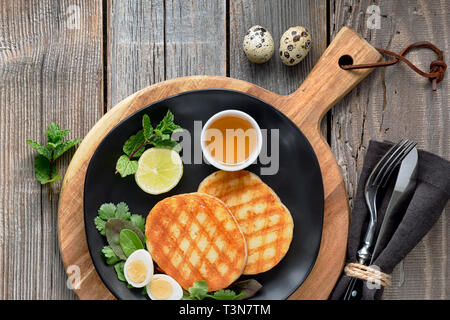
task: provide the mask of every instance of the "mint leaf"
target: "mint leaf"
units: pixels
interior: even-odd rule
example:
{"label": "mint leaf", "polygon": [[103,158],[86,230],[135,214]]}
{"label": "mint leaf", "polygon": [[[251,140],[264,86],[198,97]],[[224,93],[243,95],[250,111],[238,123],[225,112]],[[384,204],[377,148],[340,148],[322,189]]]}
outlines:
{"label": "mint leaf", "polygon": [[81,142],[81,139],[71,139],[60,143],[54,148],[54,160],[55,160],[68,150],[73,147],[80,142]]}
{"label": "mint leaf", "polygon": [[127,282],[127,281],[124,274],[124,269],[125,261],[120,261],[114,265],[114,268],[117,274],[117,276],[120,281]]}
{"label": "mint leaf", "polygon": [[105,230],[106,220],[104,220],[100,217],[98,216],[94,219],[94,223],[97,229],[100,233],[100,234],[104,236],[106,235]]}
{"label": "mint leaf", "polygon": [[112,203],[105,203],[101,205],[101,206],[98,210],[98,216],[102,219],[106,221],[111,218],[114,218],[115,216],[116,210],[116,206]]}
{"label": "mint leaf", "polygon": [[145,232],[145,220],[141,215],[137,214],[132,214],[130,217],[130,222],[134,224],[136,226],[142,231]]}
{"label": "mint leaf", "polygon": [[[52,166],[50,162],[47,158],[40,154],[35,157],[35,175],[41,184],[52,183],[61,180],[61,177],[58,176],[58,172],[55,166]],[[50,175],[50,171],[51,169],[51,173]]]}
{"label": "mint leaf", "polygon": [[[30,140],[26,140],[27,143],[39,153],[35,160],[35,166],[34,164],[36,178],[40,181],[41,184],[45,184],[50,183],[50,185],[54,182],[61,180],[54,162],[58,158],[66,151],[77,144],[82,139],[76,139],[68,140],[63,142],[62,140],[71,130],[61,130],[57,124],[52,121],[45,132],[47,133],[47,142],[45,147],[34,141]],[[52,190],[50,186],[49,198],[51,198]]]}
{"label": "mint leaf", "polygon": [[129,220],[131,214],[128,207],[126,203],[122,202],[118,204],[117,203],[117,208],[115,213],[115,217],[118,218],[120,218],[125,220]]}
{"label": "mint leaf", "polygon": [[[136,135],[131,136],[125,143],[123,147],[123,152],[128,156],[129,156],[143,144],[145,143],[144,130],[139,130]],[[140,157],[145,150],[145,148],[141,148],[141,149],[135,152],[133,156],[134,157]]]}
{"label": "mint leaf", "polygon": [[120,174],[122,178],[132,174],[136,173],[138,166],[138,161],[134,160],[130,160],[127,155],[122,155],[118,160],[116,164],[116,169],[119,174],[120,172]]}
{"label": "mint leaf", "polygon": [[38,143],[34,141],[30,140],[26,140],[26,142],[40,154],[49,160],[51,160],[51,151],[46,148],[47,147],[42,146]]}
{"label": "mint leaf", "polygon": [[144,249],[144,247],[142,243],[137,234],[133,231],[129,229],[122,229],[120,232],[119,239],[119,243],[126,257],[128,257],[135,251],[140,249]]}
{"label": "mint leaf", "polygon": [[48,138],[48,142],[55,143],[55,144],[61,142],[61,140],[71,131],[69,130],[61,130],[59,126],[59,125],[54,122],[51,122],[48,127],[46,131]]}
{"label": "mint leaf", "polygon": [[155,139],[151,141],[151,144],[156,147],[159,148],[173,149],[174,151],[179,152],[181,151],[181,146],[179,143],[172,139],[166,140],[164,140],[158,137],[155,138]]}
{"label": "mint leaf", "polygon": [[107,264],[112,265],[110,264],[114,264],[120,261],[120,258],[116,256],[116,255],[114,252],[109,246],[105,246],[102,250],[103,257],[105,258]]}
{"label": "mint leaf", "polygon": [[154,130],[159,132],[162,134],[170,134],[174,131],[181,128],[181,127],[177,125],[173,122],[174,120],[174,116],[173,114],[169,109],[166,115],[163,119],[157,126]]}
{"label": "mint leaf", "polygon": [[144,138],[148,141],[151,137],[153,133],[153,128],[151,124],[149,116],[146,113],[143,117],[142,121],[143,131]]}

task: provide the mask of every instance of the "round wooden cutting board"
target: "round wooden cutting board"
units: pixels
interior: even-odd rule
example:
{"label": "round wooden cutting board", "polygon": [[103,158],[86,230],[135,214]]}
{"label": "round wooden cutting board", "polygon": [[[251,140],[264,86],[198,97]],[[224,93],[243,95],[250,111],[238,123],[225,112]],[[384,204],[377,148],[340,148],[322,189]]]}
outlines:
{"label": "round wooden cutting board", "polygon": [[70,266],[75,265],[80,268],[81,281],[78,288],[74,290],[80,299],[114,299],[113,295],[102,282],[93,265],[87,246],[83,214],[83,194],[86,171],[90,160],[98,145],[110,130],[129,115],[154,102],[179,93],[199,89],[218,88],[236,90],[255,96],[276,107],[296,123],[312,145],[320,165],[323,179],[325,200],[323,230],[319,253],[312,271],[297,291],[291,295],[289,299],[327,299],[341,272],[345,259],[349,221],[349,207],[343,180],[337,163],[326,141],[320,131],[321,120],[328,110],[370,73],[371,69],[345,71],[339,67],[338,60],[345,55],[350,56],[355,64],[381,61],[381,54],[351,29],[345,26],[338,34],[298,90],[287,96],[281,96],[247,82],[225,77],[209,76],[196,76],[179,78],[156,84],[135,93],[119,103],[102,117],[86,136],[73,157],[65,175],[59,201],[58,220],[58,231],[60,248],[63,261],[69,276],[74,272]]}

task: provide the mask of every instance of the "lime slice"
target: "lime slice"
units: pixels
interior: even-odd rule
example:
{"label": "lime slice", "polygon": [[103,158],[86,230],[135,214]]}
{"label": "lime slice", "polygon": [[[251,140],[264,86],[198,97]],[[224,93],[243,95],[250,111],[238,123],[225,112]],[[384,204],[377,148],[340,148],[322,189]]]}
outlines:
{"label": "lime slice", "polygon": [[168,191],[175,187],[181,179],[183,172],[183,163],[178,153],[174,150],[159,148],[151,148],[144,152],[139,159],[138,166],[135,176],[136,184],[144,191],[150,194],[160,194]]}

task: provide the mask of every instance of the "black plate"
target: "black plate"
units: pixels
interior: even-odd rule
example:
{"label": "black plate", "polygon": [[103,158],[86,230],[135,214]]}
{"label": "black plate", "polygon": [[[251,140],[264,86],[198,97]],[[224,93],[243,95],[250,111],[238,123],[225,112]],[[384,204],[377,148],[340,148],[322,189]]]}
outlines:
{"label": "black plate", "polygon": [[[122,147],[127,138],[141,129],[141,119],[145,113],[149,114],[153,124],[161,120],[169,108],[174,113],[176,123],[193,134],[194,121],[200,121],[204,124],[212,115],[226,109],[236,109],[246,112],[254,118],[262,129],[280,129],[279,170],[276,175],[260,175],[260,168],[268,165],[254,164],[246,169],[255,173],[276,192],[292,214],[294,222],[294,231],[292,243],[286,256],[277,266],[265,273],[251,277],[260,281],[264,288],[253,298],[258,299],[285,299],[299,287],[308,275],[318,254],[322,229],[324,200],[322,178],[318,162],[314,152],[306,138],[294,123],[275,108],[261,100],[243,93],[229,90],[212,89],[186,92],[157,102],[133,114],[113,128],[100,144],[93,155],[87,170],[84,193],[84,215],[88,246],[95,268],[105,284],[118,299],[148,299],[137,289],[128,289],[125,283],[118,280],[114,268],[103,261],[100,254],[102,248],[107,244],[105,237],[101,236],[95,227],[94,222],[99,207],[106,202],[118,203],[123,201],[128,204],[132,213],[139,213],[145,216],[157,202],[168,196],[196,191],[199,183],[216,169],[208,164],[184,164],[184,174],[179,184],[168,193],[156,196],[146,194],[136,184],[133,176],[122,178],[114,174],[116,161],[122,153]],[[199,136],[191,138],[191,144],[200,148],[200,139]]]}

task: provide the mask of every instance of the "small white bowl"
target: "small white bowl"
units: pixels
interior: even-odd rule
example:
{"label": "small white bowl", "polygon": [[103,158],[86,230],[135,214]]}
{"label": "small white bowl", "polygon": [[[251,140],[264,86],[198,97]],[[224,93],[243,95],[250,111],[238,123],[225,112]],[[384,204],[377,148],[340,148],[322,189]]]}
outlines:
{"label": "small white bowl", "polygon": [[[238,110],[228,109],[220,112],[211,117],[205,124],[202,129],[201,136],[201,145],[202,151],[206,159],[210,164],[219,169],[226,171],[236,171],[244,169],[256,161],[261,151],[262,147],[262,135],[261,130],[258,124],[251,116],[244,112]],[[245,161],[235,164],[228,164],[221,162],[215,160],[209,152],[206,147],[205,140],[205,134],[206,130],[210,125],[214,121],[220,118],[226,116],[236,116],[249,121],[256,132],[257,140],[257,146],[253,152]]]}

